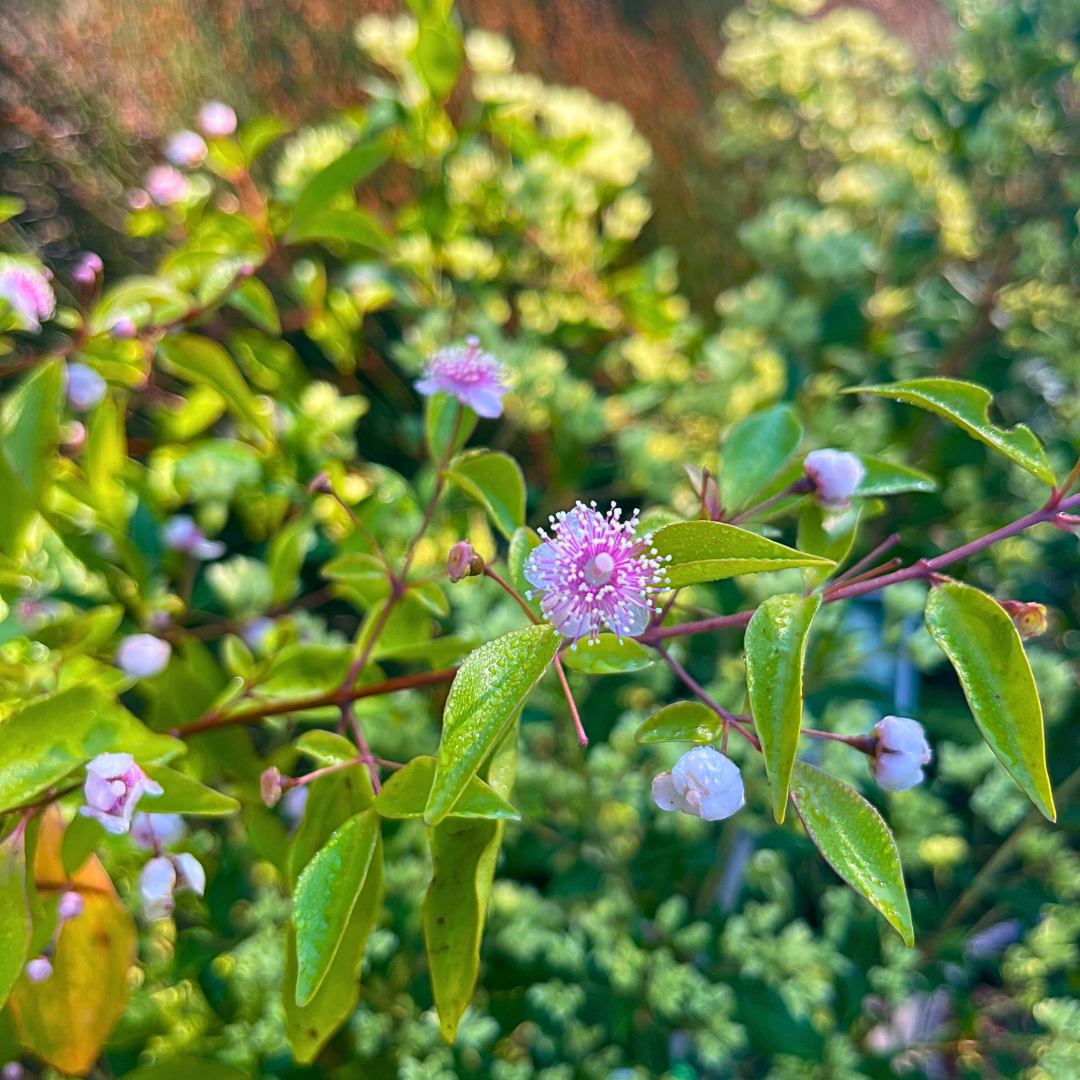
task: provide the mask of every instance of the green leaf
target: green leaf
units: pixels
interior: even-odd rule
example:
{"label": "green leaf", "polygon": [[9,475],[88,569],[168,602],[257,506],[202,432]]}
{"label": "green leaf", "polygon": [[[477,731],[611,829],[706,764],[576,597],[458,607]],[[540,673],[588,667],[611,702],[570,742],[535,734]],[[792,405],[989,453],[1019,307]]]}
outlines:
{"label": "green leaf", "polygon": [[994,599],[979,590],[955,581],[932,587],[924,615],[929,632],[954,665],[975,720],[986,741],[1005,768],[1046,818],[1056,820],[1053,794],[1047,770],[1042,710],[1034,678],[1019,634],[1009,615]]}
{"label": "green leaf", "polygon": [[928,474],[912,467],[888,462],[866,455],[858,455],[865,469],[865,474],[854,494],[859,497],[890,495],[908,492],[935,492],[939,487],[937,480]]}
{"label": "green leaf", "polygon": [[416,70],[436,101],[442,102],[449,96],[458,80],[464,55],[464,48],[460,32],[448,19],[429,11],[418,19],[418,38],[409,56]]}
{"label": "green leaf", "polygon": [[314,175],[304,188],[297,201],[290,226],[285,235],[286,242],[292,242],[303,232],[305,225],[326,211],[337,195],[346,191],[351,194],[353,188],[378,168],[389,156],[389,141],[385,137],[372,142],[366,142],[358,144]]}
{"label": "green leaf", "polygon": [[351,665],[352,650],[336,645],[297,642],[283,648],[273,661],[266,674],[266,679],[255,688],[254,693],[258,698],[284,700],[325,692],[341,685]]}
{"label": "green leaf", "polygon": [[8,717],[0,726],[0,814],[26,804],[100,754],[107,752],[129,752],[143,765],[167,762],[184,751],[184,743],[168,736],[153,733],[130,713],[93,686],[84,685],[71,688],[28,706]]}
{"label": "green leaf", "polygon": [[96,818],[76,814],[65,829],[61,845],[61,861],[65,872],[69,875],[76,873],[85,863],[89,856],[95,852],[107,835],[104,828]]}
{"label": "green leaf", "polygon": [[303,870],[314,856],[325,844],[334,831],[349,818],[367,810],[373,805],[374,797],[368,769],[362,765],[356,765],[317,779],[309,784],[309,795],[303,817],[292,838],[286,861],[286,877],[293,887]]}
{"label": "green leaf", "polygon": [[620,640],[615,634],[603,633],[595,640],[583,639],[562,654],[562,660],[565,666],[586,674],[597,675],[614,674],[642,670],[653,664],[654,656],[646,647],[631,639]]}
{"label": "green leaf", "polygon": [[252,275],[231,291],[227,301],[229,305],[242,313],[258,328],[276,336],[281,334],[281,324],[276,305],[268,287],[259,279]]}
{"label": "green leaf", "polygon": [[26,889],[26,839],[24,826],[21,821],[16,827],[0,844],[0,1009],[5,1003],[21,973],[29,952],[32,930],[32,925]]}
{"label": "green leaf", "polygon": [[91,503],[103,522],[120,532],[126,529],[127,521],[125,488],[120,480],[128,460],[125,420],[125,402],[108,394],[95,409],[89,420],[86,445],[82,458],[82,465],[91,497]]}
{"label": "green leaf", "polygon": [[802,426],[790,405],[778,405],[752,414],[737,424],[729,434],[723,445],[720,479],[721,504],[728,512],[742,509],[750,500],[783,466],[797,449],[802,435]]}
{"label": "green leaf", "polygon": [[226,180],[234,183],[242,177],[246,168],[245,154],[239,145],[230,138],[212,138],[207,141],[207,151],[205,166],[209,171]]}
{"label": "green leaf", "polygon": [[192,1080],[196,1077],[200,1080],[249,1080],[249,1074],[239,1069],[201,1058],[186,1056],[179,1056],[138,1068],[123,1074],[121,1080]]}
{"label": "green leaf", "polygon": [[952,421],[973,437],[989,445],[1049,484],[1054,485],[1054,474],[1043,447],[1028,427],[1021,424],[1005,431],[990,423],[988,412],[992,399],[990,391],[980,385],[966,381],[940,378],[923,378],[888,384],[845,388],[844,393],[871,394],[890,398],[920,407]]}
{"label": "green leaf", "polygon": [[91,312],[87,324],[91,335],[108,331],[120,318],[130,318],[139,326],[173,324],[189,314],[193,306],[193,298],[179,290],[168,279],[149,276],[134,276],[123,279],[106,289]]}
{"label": "green leaf", "polygon": [[750,709],[762,746],[764,761],[772,792],[774,817],[778,823],[783,822],[788,798],[788,787],[799,739],[803,707],[803,668],[811,623],[821,603],[820,595],[804,597],[788,594],[769,597],[759,606],[747,627],[745,638],[746,671]]}
{"label": "green leaf", "polygon": [[445,617],[450,614],[450,608],[445,594],[436,580],[410,583],[405,595],[411,600],[418,603],[434,616]]}
{"label": "green leaf", "polygon": [[292,130],[292,125],[280,117],[269,115],[253,119],[244,125],[238,135],[238,141],[248,166],[280,137]]}
{"label": "green leaf", "polygon": [[518,463],[507,454],[497,451],[480,450],[465,455],[455,460],[446,474],[447,478],[485,507],[494,524],[508,540],[516,529],[524,525],[526,504],[526,488],[524,476]]}
{"label": "green leaf", "polygon": [[478,417],[472,409],[463,405],[454,397],[445,393],[437,393],[428,398],[425,408],[425,436],[431,458],[434,463],[446,462],[465,445],[478,423]]}
{"label": "green leaf", "polygon": [[722,732],[723,722],[719,715],[698,701],[683,701],[666,706],[650,717],[641,725],[635,735],[635,740],[641,744],[672,742],[687,742],[706,744],[715,741]]}
{"label": "green leaf", "polygon": [[359,979],[367,938],[377,922],[384,898],[384,856],[381,836],[377,836],[375,848],[363,886],[337,952],[319,988],[306,1006],[300,1007],[295,1003],[298,968],[295,927],[287,923],[283,1000],[287,1033],[295,1061],[302,1066],[311,1064],[327,1041],[351,1015],[359,998]]}
{"label": "green leaf", "polygon": [[446,820],[430,829],[433,875],[422,909],[423,931],[433,994],[443,1038],[448,1044],[453,1042],[460,1020],[472,997],[479,972],[481,938],[502,832],[502,822]]}
{"label": "green leaf", "polygon": [[526,601],[532,611],[539,618],[543,617],[538,599],[529,599],[524,595],[530,591],[531,586],[524,574],[524,565],[530,553],[543,542],[535,531],[527,527],[521,527],[516,529],[510,539],[507,561],[511,584]]}
{"label": "green leaf", "polygon": [[[436,773],[436,760],[428,756],[418,756],[394,773],[385,783],[374,804],[376,810],[383,818],[398,819],[422,818]],[[515,808],[478,777],[473,776],[449,814],[449,818],[498,819],[520,820],[520,815]]]}
{"label": "green leaf", "polygon": [[309,241],[343,241],[379,252],[387,252],[391,245],[391,237],[373,215],[360,208],[337,210],[331,209],[312,214],[309,218],[301,223],[294,222],[287,234],[288,242],[297,244]]}
{"label": "green leaf", "polygon": [[803,762],[796,761],[791,778],[791,794],[797,812],[810,837],[826,860],[844,881],[867,899],[899,933],[909,948],[914,947],[914,933],[898,850],[890,830],[876,809],[850,786]]}
{"label": "green leaf", "polygon": [[205,817],[219,817],[237,812],[240,807],[238,801],[198,782],[183,774],[166,766],[144,765],[144,770],[150,778],[160,784],[164,790],[162,795],[156,797],[144,796],[145,803],[140,807],[150,813],[177,813]]}
{"label": "green leaf", "polygon": [[381,560],[372,555],[364,553],[347,553],[332,558],[322,566],[320,572],[323,577],[348,587],[339,592],[364,609],[371,608],[376,604],[387,599],[390,594],[391,586],[386,567]]}
{"label": "green leaf", "polygon": [[804,569],[804,579],[808,586],[814,586],[824,579],[848,557],[856,537],[862,508],[858,503],[839,511],[824,510],[814,502],[806,502],[800,515],[797,544],[800,550],[829,559],[834,563],[834,567],[810,568]]}
{"label": "green leaf", "polygon": [[299,590],[299,578],[307,553],[314,543],[314,532],[310,519],[302,515],[280,529],[271,540],[267,552],[267,561],[273,588],[273,602],[275,606],[283,606],[290,602]]}
{"label": "green leaf", "polygon": [[301,873],[295,890],[293,921],[296,930],[297,970],[295,1002],[301,1008],[310,1002],[325,978],[340,947],[365,881],[379,834],[379,818],[375,810],[368,810],[349,819],[337,829]]}
{"label": "green leaf", "polygon": [[19,214],[23,213],[26,207],[24,200],[13,196],[4,196],[0,198],[0,224]]}
{"label": "green leaf", "polygon": [[720,580],[739,575],[808,566],[827,568],[833,565],[830,560],[795,550],[759,535],[726,523],[706,521],[689,521],[665,526],[653,535],[652,544],[660,557],[671,557],[665,568],[669,587],[678,588],[702,582]]}
{"label": "green leaf", "polygon": [[427,824],[436,824],[448,815],[487,755],[514,717],[525,699],[554,658],[561,639],[557,631],[549,625],[534,625],[510,633],[486,644],[466,658],[454,679],[446,703],[435,778],[425,812]]}
{"label": "green leaf", "polygon": [[259,407],[254,396],[232,359],[222,346],[207,338],[192,333],[163,337],[158,344],[158,352],[163,366],[168,372],[193,384],[206,385],[221,395],[229,409],[237,418],[254,426],[265,434],[269,434],[269,414]]}
{"label": "green leaf", "polygon": [[357,759],[358,751],[356,745],[344,737],[333,732],[320,729],[312,729],[298,737],[293,744],[296,750],[312,758],[319,767],[342,764]]}

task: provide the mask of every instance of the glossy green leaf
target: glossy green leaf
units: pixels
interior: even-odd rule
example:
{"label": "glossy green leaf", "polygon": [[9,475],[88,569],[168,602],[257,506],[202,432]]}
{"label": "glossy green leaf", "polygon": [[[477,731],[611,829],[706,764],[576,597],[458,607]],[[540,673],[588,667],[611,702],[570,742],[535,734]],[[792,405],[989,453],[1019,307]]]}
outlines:
{"label": "glossy green leaf", "polygon": [[30,948],[32,925],[26,887],[26,842],[25,829],[21,822],[0,844],[0,1009],[5,1003],[21,973]]}
{"label": "glossy green leaf", "polygon": [[648,744],[670,742],[687,742],[706,744],[715,741],[722,732],[723,722],[718,714],[698,701],[682,701],[666,706],[644,721],[635,734],[637,743]]}
{"label": "glossy green leaf", "polygon": [[335,592],[365,611],[389,596],[391,587],[386,568],[382,561],[373,555],[362,553],[345,553],[329,560],[320,569],[321,576],[345,586]]}
{"label": "glossy green leaf", "polygon": [[384,138],[371,142],[365,142],[358,144],[314,175],[304,188],[297,201],[290,226],[285,235],[286,242],[292,242],[303,234],[305,226],[329,208],[336,198],[344,192],[351,194],[353,188],[378,168],[386,159],[389,153],[389,142]]}
{"label": "glossy green leaf", "polygon": [[357,759],[358,750],[355,744],[345,737],[334,732],[321,729],[312,729],[298,737],[293,744],[298,751],[312,758],[319,767],[340,764]]}
{"label": "glossy green leaf", "polygon": [[816,502],[807,501],[800,514],[797,543],[800,550],[832,560],[834,567],[811,567],[804,570],[804,578],[809,586],[815,585],[824,579],[848,557],[856,538],[862,507],[858,502],[840,511],[823,510]]}
{"label": "glossy green leaf", "polygon": [[431,459],[436,463],[445,463],[464,446],[478,423],[478,417],[472,409],[459,403],[452,395],[438,392],[427,399],[424,416],[426,441]]}
{"label": "glossy green leaf", "polygon": [[146,773],[164,789],[162,795],[156,797],[145,796],[140,808],[152,813],[176,813],[204,817],[216,817],[229,815],[239,811],[240,805],[237,800],[200,783],[182,773],[167,767],[147,764],[143,767]]}
{"label": "glossy green leaf", "polygon": [[91,334],[98,334],[108,330],[121,318],[130,318],[139,326],[152,325],[157,326],[178,322],[190,312],[193,306],[193,299],[164,277],[137,275],[120,279],[116,284],[105,288],[100,299],[89,315],[88,328]]}
{"label": "glossy green leaf", "polygon": [[518,463],[507,454],[496,451],[476,451],[456,459],[446,474],[448,479],[485,507],[497,528],[508,540],[516,529],[524,525],[526,505],[526,488],[524,476]]}
{"label": "glossy green leaf", "polygon": [[61,845],[61,862],[66,873],[70,875],[78,871],[90,856],[95,852],[107,835],[104,828],[96,818],[76,814],[65,829]]}
{"label": "glossy green leaf", "polygon": [[131,753],[142,764],[163,763],[183,753],[184,745],[179,740],[152,732],[124,708],[93,687],[84,685],[71,688],[17,711],[0,724],[0,814],[29,802],[101,753],[121,751]]}
{"label": "glossy green leaf", "polygon": [[975,720],[986,741],[1005,768],[1046,818],[1056,820],[1052,788],[1047,770],[1042,709],[1033,675],[1019,634],[1009,615],[994,599],[979,590],[958,582],[948,582],[932,587],[925,611],[926,626],[955,668]]}
{"label": "glossy green leaf", "polygon": [[411,582],[405,595],[411,600],[419,604],[433,615],[441,617],[449,616],[450,612],[449,604],[445,594],[437,581]]}
{"label": "glossy green leaf", "polygon": [[615,634],[603,633],[596,640],[582,639],[561,654],[565,667],[587,674],[600,675],[638,671],[650,666],[654,660],[654,655],[649,649],[632,639],[620,640]]}
{"label": "glossy green leaf", "polygon": [[[374,804],[376,810],[383,818],[406,819],[423,817],[435,775],[436,760],[428,756],[417,756],[394,773],[385,783]],[[473,776],[449,814],[449,818],[471,818],[520,820],[520,815],[515,808],[478,777]]]}
{"label": "glossy green leaf", "polygon": [[908,492],[935,492],[939,487],[937,480],[928,474],[912,467],[888,462],[866,455],[858,455],[865,469],[865,473],[855,493],[858,497],[890,495]]}
{"label": "glossy green leaf", "polygon": [[281,334],[281,324],[276,305],[270,290],[261,280],[253,276],[248,278],[230,292],[227,303],[247,317],[255,326],[275,336]]}
{"label": "glossy green leaf", "polygon": [[843,880],[868,900],[900,934],[909,948],[914,946],[914,931],[899,855],[894,838],[878,811],[850,786],[803,762],[796,761],[791,777],[791,794],[797,812],[810,837],[826,860]]}
{"label": "glossy green leaf", "polygon": [[293,922],[296,933],[297,970],[295,1002],[301,1008],[310,1002],[324,980],[341,945],[365,881],[379,835],[379,818],[373,809],[350,818],[337,829],[301,873],[294,894]]}
{"label": "glossy green leaf", "polygon": [[349,209],[325,209],[313,214],[301,223],[294,222],[288,231],[289,243],[299,243],[309,241],[341,241],[379,252],[388,251],[391,245],[391,237],[373,215],[357,207]]}
{"label": "glossy green leaf", "polygon": [[665,564],[668,584],[674,588],[746,574],[809,566],[827,568],[833,565],[831,561],[811,554],[800,552],[759,535],[726,523],[706,521],[688,521],[665,526],[653,535],[651,543],[661,557],[672,557]]}
{"label": "glossy green leaf", "polygon": [[745,652],[748,699],[756,730],[761,741],[765,767],[771,786],[774,817],[778,823],[784,820],[791,774],[799,739],[803,707],[803,670],[810,626],[821,603],[820,594],[804,597],[789,594],[770,597],[758,607],[745,631]]}
{"label": "glossy green leaf", "polygon": [[220,394],[235,417],[254,426],[265,433],[269,433],[269,414],[257,404],[255,397],[226,350],[216,342],[200,335],[182,334],[162,338],[158,345],[158,355],[164,369],[174,375],[191,383],[208,386]]}
{"label": "glossy green leaf", "polygon": [[117,531],[124,531],[127,523],[124,487],[120,481],[127,464],[128,455],[125,422],[125,400],[107,394],[91,415],[87,428],[87,442],[82,458],[82,465],[93,505],[101,520]]}
{"label": "glossy green leaf", "polygon": [[233,183],[237,182],[244,174],[246,167],[245,155],[238,143],[228,137],[208,138],[205,166],[213,174]]}
{"label": "glossy green leaf", "polygon": [[292,130],[292,126],[281,117],[269,115],[255,118],[243,125],[238,134],[237,141],[249,165],[256,159],[280,137]]}
{"label": "glossy green leaf", "polygon": [[438,753],[436,775],[425,812],[425,821],[434,825],[447,816],[490,751],[553,659],[561,639],[557,631],[549,625],[534,625],[507,634],[482,646],[464,661],[452,684],[444,710],[443,731]]}
{"label": "glossy green leaf", "polygon": [[367,810],[373,805],[374,795],[368,769],[362,765],[355,765],[317,779],[309,784],[309,795],[303,816],[292,838],[286,860],[286,878],[293,887],[303,870],[338,827],[348,819]]}
{"label": "glossy green leaf", "polygon": [[257,697],[269,699],[284,699],[297,698],[330,690],[341,685],[352,663],[352,651],[339,645],[295,643],[279,651],[267,672],[265,680],[258,685],[254,692]]}
{"label": "glossy green leaf", "polygon": [[980,385],[966,381],[941,378],[923,378],[888,384],[845,388],[845,393],[871,394],[890,398],[920,407],[952,421],[973,437],[989,445],[1049,484],[1054,484],[1053,471],[1044,449],[1028,427],[1019,425],[1007,430],[996,427],[989,419],[988,411],[992,401],[992,394]]}
{"label": "glossy green leaf", "polygon": [[283,985],[283,1001],[287,1034],[295,1061],[302,1066],[311,1064],[327,1041],[351,1015],[358,1001],[360,972],[368,936],[377,923],[384,896],[384,861],[382,839],[378,836],[365,881],[336,954],[320,986],[306,1006],[300,1007],[295,1003],[298,966],[295,928],[289,922],[285,935],[285,965]]}
{"label": "glossy green leaf", "polygon": [[541,539],[534,529],[526,527],[516,528],[510,539],[507,561],[509,572],[510,582],[538,618],[542,617],[539,601],[535,599],[530,599],[525,595],[533,588],[524,575],[524,565],[530,553],[542,543]]}
{"label": "glossy green leaf", "polygon": [[418,36],[410,57],[418,73],[436,101],[443,101],[449,96],[457,82],[464,56],[464,47],[460,32],[449,20],[427,10],[418,21]]}
{"label": "glossy green leaf", "polygon": [[473,995],[479,971],[481,938],[502,831],[502,822],[448,819],[430,829],[433,875],[422,909],[422,923],[432,989],[442,1035],[447,1044],[453,1042],[459,1022]]}
{"label": "glossy green leaf", "polygon": [[292,600],[299,587],[299,576],[308,552],[314,544],[314,531],[310,520],[302,514],[280,529],[270,542],[267,553],[267,561],[273,589],[273,604],[281,606]]}
{"label": "glossy green leaf", "polygon": [[723,444],[720,480],[721,504],[727,512],[741,510],[759,490],[782,468],[798,447],[802,434],[802,426],[790,405],[781,404],[752,414],[741,421],[731,431]]}

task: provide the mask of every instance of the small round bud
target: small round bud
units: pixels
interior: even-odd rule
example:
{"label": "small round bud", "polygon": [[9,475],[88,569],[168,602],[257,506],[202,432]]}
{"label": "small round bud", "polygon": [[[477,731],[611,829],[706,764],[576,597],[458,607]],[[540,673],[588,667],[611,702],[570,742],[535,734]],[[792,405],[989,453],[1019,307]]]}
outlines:
{"label": "small round bud", "polygon": [[151,199],[160,205],[170,205],[184,201],[190,190],[188,179],[172,165],[160,165],[150,169],[144,177],[144,186]]}
{"label": "small round bud", "polygon": [[233,134],[237,126],[237,117],[235,111],[225,103],[218,101],[211,101],[203,104],[198,113],[196,123],[204,135],[213,138],[222,138]]}
{"label": "small round bud", "polygon": [[60,441],[66,452],[72,455],[78,454],[85,445],[87,437],[86,427],[80,421],[73,421],[62,426],[60,430]]}
{"label": "small round bud", "polygon": [[114,657],[115,664],[127,674],[140,679],[151,678],[165,669],[171,656],[171,646],[169,642],[149,634],[136,634],[123,638],[117,647]]}
{"label": "small round bud", "polygon": [[207,152],[207,147],[203,138],[194,131],[186,130],[181,130],[172,134],[167,141],[165,148],[165,155],[171,164],[181,168],[191,168],[200,164],[205,159]]}
{"label": "small round bud", "polygon": [[652,790],[654,800],[661,809],[672,811],[676,810],[711,821],[724,819],[731,816],[745,804],[744,786],[739,769],[729,758],[710,747],[698,747],[683,755],[671,771],[659,774],[653,781]]}
{"label": "small round bud", "polygon": [[25,972],[28,979],[31,983],[39,984],[49,979],[53,973],[53,966],[49,959],[43,956],[40,956],[28,962],[25,967]]}
{"label": "small round bud", "polygon": [[0,1070],[0,1080],[25,1080],[29,1075],[21,1063],[16,1061],[12,1061],[3,1066]]}
{"label": "small round bud", "polygon": [[308,490],[309,494],[313,494],[317,492],[331,492],[332,488],[330,478],[326,471],[322,471],[315,476],[308,484]]}
{"label": "small round bud", "polygon": [[461,540],[452,547],[447,560],[447,573],[451,581],[455,583],[468,576],[476,576],[483,573],[484,563],[482,558],[475,550],[469,541]]}
{"label": "small round bud", "polygon": [[126,340],[135,337],[138,332],[136,325],[130,317],[125,316],[121,316],[111,323],[109,330],[110,336],[117,340]]}
{"label": "small round bud", "polygon": [[73,265],[71,273],[72,279],[77,283],[85,287],[92,286],[103,269],[103,263],[99,255],[93,252],[84,252],[78,256]]}
{"label": "small round bud", "polygon": [[85,912],[85,902],[83,896],[78,892],[71,890],[62,894],[58,901],[57,908],[57,915],[58,919],[66,921],[77,918]]}
{"label": "small round bud", "polygon": [[846,508],[865,475],[865,468],[859,458],[854,454],[833,449],[824,449],[811,452],[804,461],[805,476],[813,482],[819,504],[824,508],[837,510]]}
{"label": "small round bud", "polygon": [[95,408],[103,399],[107,392],[107,383],[98,372],[86,365],[76,362],[71,362],[66,365],[66,392],[69,403],[74,410],[84,412]]}
{"label": "small round bud", "polygon": [[1047,608],[1041,603],[1006,600],[998,602],[1009,615],[1020,635],[1024,639],[1034,638],[1046,634],[1048,627]]}
{"label": "small round bud", "polygon": [[924,780],[923,767],[932,760],[932,751],[926,739],[924,727],[913,719],[886,715],[873,729],[877,740],[877,748],[871,768],[879,787],[890,792],[898,792],[914,787]]}
{"label": "small round bud", "polygon": [[274,807],[282,797],[283,791],[283,785],[280,771],[275,767],[269,767],[260,776],[260,793],[262,800],[267,807]]}

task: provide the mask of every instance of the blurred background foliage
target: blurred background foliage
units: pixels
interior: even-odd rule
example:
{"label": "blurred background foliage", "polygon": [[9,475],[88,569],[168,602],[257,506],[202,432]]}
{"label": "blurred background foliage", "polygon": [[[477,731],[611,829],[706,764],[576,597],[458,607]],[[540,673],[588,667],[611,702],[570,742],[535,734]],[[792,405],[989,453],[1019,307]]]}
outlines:
{"label": "blurred background foliage", "polygon": [[[837,396],[843,386],[939,373],[991,386],[1004,425],[1031,423],[1063,475],[1080,445],[1077,246],[1080,199],[1080,4],[1072,0],[965,0],[948,7],[819,8],[811,0],[715,5],[462,2],[468,65],[443,114],[418,90],[407,58],[412,25],[392,5],[296,2],[125,5],[124,19],[99,6],[13,0],[0,15],[0,91],[9,123],[0,140],[0,185],[28,205],[4,227],[6,246],[38,253],[59,274],[84,247],[102,253],[109,277],[153,269],[179,233],[177,210],[129,210],[127,195],[160,155],[160,140],[211,96],[232,102],[244,118],[274,110],[298,130],[267,155],[261,181],[289,206],[311,176],[388,117],[401,126],[391,162],[363,185],[359,201],[393,232],[391,254],[368,262],[328,254],[284,268],[281,279],[299,314],[275,351],[254,330],[223,327],[248,379],[289,414],[281,461],[259,461],[243,439],[208,438],[225,405],[206,400],[147,457],[142,495],[161,515],[190,501],[204,529],[227,540],[234,558],[193,582],[192,606],[241,620],[274,606],[262,556],[305,480],[334,461],[380,541],[403,544],[418,520],[420,413],[405,380],[433,348],[473,331],[516,372],[505,421],[484,433],[523,461],[534,521],[576,498],[634,498],[692,515],[696,501],[682,462],[718,468],[720,439],[736,420],[780,399],[797,403],[811,441],[915,464],[941,479],[939,493],[901,496],[865,515],[864,550],[899,527],[906,558],[933,554],[992,530],[1041,498],[1033,480],[950,427],[897,405]],[[772,825],[761,765],[743,756],[749,808],[721,827],[654,811],[648,781],[677,755],[633,743],[635,726],[675,690],[663,670],[575,683],[595,744],[579,752],[555,687],[544,684],[523,715],[516,801],[525,821],[508,826],[484,943],[481,987],[451,1049],[441,1043],[424,972],[419,904],[431,867],[422,827],[406,822],[387,838],[387,915],[368,941],[360,1005],[310,1070],[291,1063],[279,997],[287,906],[271,848],[250,819],[191,834],[211,878],[205,902],[186,898],[177,917],[144,927],[131,1005],[112,1037],[99,1075],[195,1056],[263,1076],[629,1080],[635,1076],[845,1080],[901,1074],[1065,1080],[1080,1074],[1078,813],[1065,800],[1056,830],[1034,822],[1020,792],[978,740],[955,679],[920,625],[925,590],[915,584],[822,611],[808,671],[807,708],[819,728],[863,733],[886,711],[918,716],[938,751],[928,785],[896,795],[871,794],[864,764],[832,744],[813,748],[826,768],[884,802],[907,868],[920,946],[909,953],[828,870],[796,829]],[[1003,596],[1047,603],[1052,631],[1028,649],[1046,709],[1053,781],[1060,786],[1078,766],[1075,687],[1080,641],[1076,541],[1047,528],[998,545],[967,567],[966,578]],[[429,699],[410,692],[361,710],[375,754],[394,759],[432,751],[439,731]],[[520,614],[484,580],[453,589],[450,628],[488,638],[519,624]],[[745,689],[735,639],[694,642],[685,662],[724,706],[739,709]],[[279,620],[282,638],[343,646],[358,624],[354,605],[322,599]],[[461,503],[418,552],[417,569],[433,569],[463,531],[489,556],[498,545],[484,519]],[[303,597],[322,589],[317,567],[352,530],[332,500],[315,501],[320,538],[302,573]],[[60,657],[8,622],[5,663],[48,686]],[[689,603],[727,612],[789,585],[759,578],[692,589]],[[42,555],[42,577],[92,600],[97,585],[54,550]],[[132,891],[139,860],[124,840],[102,855],[122,896]],[[192,642],[186,663],[224,679],[213,653]],[[105,356],[115,386],[140,359]],[[56,639],[73,613],[51,611]]]}

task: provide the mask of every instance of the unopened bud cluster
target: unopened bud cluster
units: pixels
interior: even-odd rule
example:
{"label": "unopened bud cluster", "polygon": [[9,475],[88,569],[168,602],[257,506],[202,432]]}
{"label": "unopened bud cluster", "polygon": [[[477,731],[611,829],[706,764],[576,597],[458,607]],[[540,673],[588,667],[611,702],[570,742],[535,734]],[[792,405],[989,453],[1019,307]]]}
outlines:
{"label": "unopened bud cluster", "polygon": [[466,577],[483,575],[485,563],[482,557],[475,550],[469,541],[464,540],[457,543],[452,547],[447,560],[447,573],[451,581],[455,583]]}

